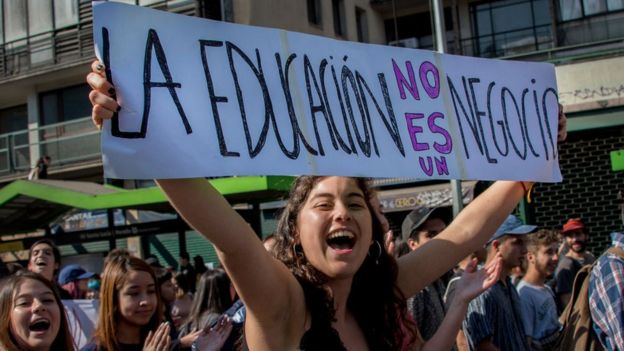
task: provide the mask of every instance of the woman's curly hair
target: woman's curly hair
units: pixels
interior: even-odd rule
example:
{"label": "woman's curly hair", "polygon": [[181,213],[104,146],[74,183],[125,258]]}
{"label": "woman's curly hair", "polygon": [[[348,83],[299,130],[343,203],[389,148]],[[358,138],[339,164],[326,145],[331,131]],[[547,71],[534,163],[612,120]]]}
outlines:
{"label": "woman's curly hair", "polygon": [[[407,316],[406,299],[396,285],[398,269],[395,259],[383,249],[384,241],[382,227],[371,206],[369,199],[375,195],[364,178],[352,178],[364,194],[372,221],[372,237],[374,241],[368,255],[354,277],[350,294],[347,301],[347,308],[353,314],[366,337],[369,348],[373,350],[400,350],[405,340],[415,341],[415,325]],[[301,176],[296,179],[291,190],[289,200],[280,217],[275,234],[276,242],[272,253],[283,262],[302,284],[304,291],[313,287],[322,291],[306,292],[307,309],[312,311],[311,304],[316,308],[320,307],[324,309],[323,313],[313,312],[327,323],[334,320],[333,300],[323,285],[327,282],[327,277],[308,262],[296,237],[297,219],[299,213],[313,188],[324,177],[316,176]],[[309,301],[311,296],[324,301]]]}

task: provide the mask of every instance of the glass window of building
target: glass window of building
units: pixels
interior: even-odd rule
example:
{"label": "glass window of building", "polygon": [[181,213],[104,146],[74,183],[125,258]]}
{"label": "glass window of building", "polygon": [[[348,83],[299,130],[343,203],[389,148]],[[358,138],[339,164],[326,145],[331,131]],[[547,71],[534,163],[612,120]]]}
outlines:
{"label": "glass window of building", "polygon": [[334,31],[335,35],[340,36],[346,36],[346,28],[345,9],[344,0],[332,0],[332,5],[333,21]]}
{"label": "glass window of building", "polygon": [[17,40],[26,38],[27,34],[26,7],[27,2],[22,0],[4,0],[3,2],[4,33],[5,37],[4,38],[5,43],[9,43]]}
{"label": "glass window of building", "polygon": [[70,26],[78,23],[78,2],[74,0],[54,0],[54,17],[55,27],[58,29]]}
{"label": "glass window of building", "polygon": [[322,11],[321,4],[320,0],[307,0],[307,10],[308,22],[311,24],[319,26],[322,24],[322,19],[321,15]]}
{"label": "glass window of building", "polygon": [[[391,18],[384,21],[387,43],[402,47],[428,49],[433,49],[432,25],[430,12],[422,12],[398,17],[395,19]],[[444,8],[444,14],[445,26],[447,41],[451,41],[453,37],[452,33],[453,29],[453,22],[452,13],[450,8]]]}
{"label": "glass window of building", "polygon": [[27,109],[27,105],[22,105],[11,107],[3,109],[0,109],[0,134],[12,133],[13,132],[26,130],[28,124]]}
{"label": "glass window of building", "polygon": [[369,42],[368,31],[368,23],[366,14],[366,10],[356,7],[355,10],[356,19],[357,35],[357,40],[360,42]]}
{"label": "glass window of building", "polygon": [[475,56],[492,57],[512,55],[552,47],[551,25],[549,4],[549,0],[505,0],[472,5],[471,10],[474,39],[472,43]]}
{"label": "glass window of building", "polygon": [[61,89],[40,94],[41,124],[46,125],[63,122],[90,116],[91,112],[91,108],[90,103],[87,97],[90,90],[87,84],[82,84],[75,86]]}
{"label": "glass window of building", "polygon": [[619,11],[624,9],[624,0],[558,0],[559,18],[562,21],[568,21],[582,18],[588,16],[603,14],[614,11]]}

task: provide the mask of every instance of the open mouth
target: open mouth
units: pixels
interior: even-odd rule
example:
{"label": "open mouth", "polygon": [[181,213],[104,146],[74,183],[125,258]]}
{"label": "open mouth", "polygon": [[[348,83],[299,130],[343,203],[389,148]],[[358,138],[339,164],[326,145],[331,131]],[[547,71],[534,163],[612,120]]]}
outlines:
{"label": "open mouth", "polygon": [[44,319],[41,319],[34,322],[29,325],[29,329],[32,331],[37,332],[47,331],[50,327],[50,323],[49,321]]}
{"label": "open mouth", "polygon": [[47,266],[47,263],[43,260],[38,260],[37,262],[36,260],[36,265],[41,267],[46,266]]}
{"label": "open mouth", "polygon": [[335,250],[349,250],[353,248],[355,243],[355,238],[354,234],[348,231],[337,231],[328,236],[326,242],[328,246]]}

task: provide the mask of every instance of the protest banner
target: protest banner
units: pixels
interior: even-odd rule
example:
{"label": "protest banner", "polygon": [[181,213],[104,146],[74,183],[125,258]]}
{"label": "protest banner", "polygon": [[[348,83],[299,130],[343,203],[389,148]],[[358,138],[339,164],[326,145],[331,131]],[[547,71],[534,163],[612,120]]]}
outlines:
{"label": "protest banner", "polygon": [[349,42],[281,30],[240,25],[185,16],[122,4],[105,2],[94,4],[94,31],[97,55],[106,65],[108,79],[114,84],[121,111],[104,127],[102,145],[106,177],[142,179],[242,175],[294,175],[303,174],[381,177],[414,177],[424,179],[506,179],[554,182],[561,180],[557,156],[557,96],[554,66],[550,64],[506,61],[440,54],[428,51]]}
{"label": "protest banner", "polygon": [[61,300],[64,306],[71,335],[78,349],[80,349],[92,341],[98,317],[99,304],[99,300],[77,300]]}

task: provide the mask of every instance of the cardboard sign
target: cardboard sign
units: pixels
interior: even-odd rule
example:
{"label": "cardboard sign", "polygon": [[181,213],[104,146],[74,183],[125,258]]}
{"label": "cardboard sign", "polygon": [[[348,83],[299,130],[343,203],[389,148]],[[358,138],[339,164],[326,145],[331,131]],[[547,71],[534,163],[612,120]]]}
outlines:
{"label": "cardboard sign", "polygon": [[287,31],[233,24],[185,16],[117,3],[94,4],[94,28],[97,56],[106,65],[108,78],[114,85],[121,110],[105,127],[102,146],[106,177],[139,179],[154,178],[180,178],[237,175],[295,175],[304,174],[379,177],[415,177],[423,179],[508,179],[552,182],[561,180],[557,156],[557,95],[554,68],[551,64],[504,61],[438,54],[434,52],[342,41]]}

